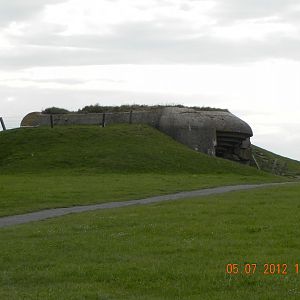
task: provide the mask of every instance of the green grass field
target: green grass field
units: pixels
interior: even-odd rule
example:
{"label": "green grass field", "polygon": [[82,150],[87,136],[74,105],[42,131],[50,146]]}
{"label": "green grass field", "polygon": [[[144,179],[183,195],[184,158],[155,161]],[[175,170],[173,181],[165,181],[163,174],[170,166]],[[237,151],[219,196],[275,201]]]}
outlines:
{"label": "green grass field", "polygon": [[[300,246],[299,207],[300,184],[293,184],[287,186],[242,192],[156,204],[73,215],[41,222],[0,230],[1,251],[0,260],[0,299],[173,299],[297,299],[300,292],[299,283],[300,277],[296,273],[294,265],[300,262],[299,250]],[[264,275],[264,263],[287,264],[287,275]],[[242,274],[243,266],[247,263],[257,263],[256,273],[250,275]],[[230,275],[225,272],[226,264],[239,264],[240,274]]]}
{"label": "green grass field", "polygon": [[[275,299],[296,298],[300,295],[299,278],[294,269],[296,263],[300,263],[299,248],[300,186],[298,182],[284,186],[171,202],[78,214],[24,225],[0,229],[0,300],[92,299]],[[0,216],[10,215],[50,208],[115,201],[121,201],[208,187],[246,183],[280,182],[288,179],[229,161],[211,157],[191,150],[152,128],[141,125],[114,125],[103,128],[91,126],[25,128],[0,132]],[[263,275],[264,263],[288,264],[288,274]],[[246,263],[257,263],[256,274],[246,275],[241,272]],[[235,275],[225,274],[226,264],[238,264],[240,273]]]}
{"label": "green grass field", "polygon": [[140,125],[114,125],[103,128],[95,126],[56,127],[52,129],[47,127],[17,129],[0,133],[0,145],[2,150],[0,154],[0,216],[28,212],[48,208],[134,199],[207,187],[243,183],[251,183],[279,181],[284,179],[226,160],[214,158],[191,150],[151,127]]}

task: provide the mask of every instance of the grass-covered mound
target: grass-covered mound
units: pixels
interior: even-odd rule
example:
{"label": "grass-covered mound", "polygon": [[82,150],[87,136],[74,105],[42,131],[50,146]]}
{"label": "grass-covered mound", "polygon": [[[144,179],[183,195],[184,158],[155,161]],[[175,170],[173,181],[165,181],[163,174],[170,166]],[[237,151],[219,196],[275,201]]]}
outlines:
{"label": "grass-covered mound", "polygon": [[75,126],[71,127],[63,126],[52,129],[48,127],[14,129],[0,133],[0,143],[1,147],[0,158],[0,167],[1,173],[29,173],[68,172],[96,174],[119,173],[147,173],[172,174],[176,173],[205,174],[225,174],[232,173],[244,175],[265,175],[253,168],[245,166],[226,160],[214,158],[192,150],[181,144],[164,134],[146,125],[130,125],[123,124],[108,126],[104,128],[96,126]]}

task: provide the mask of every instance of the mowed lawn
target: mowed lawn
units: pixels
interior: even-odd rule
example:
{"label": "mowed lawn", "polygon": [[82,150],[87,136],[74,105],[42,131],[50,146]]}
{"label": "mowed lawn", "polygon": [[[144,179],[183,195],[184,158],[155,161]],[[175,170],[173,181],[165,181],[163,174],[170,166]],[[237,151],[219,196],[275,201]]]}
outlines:
{"label": "mowed lawn", "polygon": [[[246,299],[297,299],[300,295],[300,277],[296,273],[294,265],[300,262],[300,184],[289,184],[282,186],[172,202],[79,214],[0,230],[1,253],[0,258],[0,299]],[[287,274],[263,275],[265,263],[287,264]],[[257,264],[256,272],[250,276],[241,272],[246,263]],[[238,264],[240,273],[235,275],[225,274],[226,264]]]}
{"label": "mowed lawn", "polygon": [[282,181],[287,180],[282,178],[270,176],[245,176],[237,174],[228,174],[224,175],[210,174],[125,174],[74,175],[57,173],[57,175],[50,175],[45,174],[35,175],[31,174],[15,175],[0,175],[0,217],[8,215],[18,214],[50,208],[99,203],[137,199],[153,196],[211,187],[235,184]]}

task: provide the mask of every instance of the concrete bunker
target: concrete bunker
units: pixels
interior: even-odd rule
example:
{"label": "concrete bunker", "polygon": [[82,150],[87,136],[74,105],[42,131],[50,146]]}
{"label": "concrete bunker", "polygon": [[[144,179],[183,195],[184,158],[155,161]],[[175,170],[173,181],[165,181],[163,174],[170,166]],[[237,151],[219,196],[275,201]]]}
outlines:
{"label": "concrete bunker", "polygon": [[229,112],[219,111],[198,111],[193,109],[179,108],[172,108],[165,111],[160,120],[160,130],[166,133],[184,144],[197,151],[203,152],[207,154],[248,164],[252,158],[250,138],[253,135],[252,130],[248,124]]}
{"label": "concrete bunker", "polygon": [[[245,122],[229,112],[225,111],[209,111],[198,110],[191,108],[166,107],[153,110],[111,113],[94,113],[82,114],[78,113],[60,114],[52,115],[52,122],[56,125],[101,125],[105,119],[105,125],[120,123],[147,124],[165,133],[181,143],[186,145],[194,150],[205,153],[212,156],[216,156],[248,164],[252,158],[250,137],[254,136],[249,125]],[[50,125],[50,115],[39,113],[41,112],[33,112],[24,117],[20,126],[33,126]]]}

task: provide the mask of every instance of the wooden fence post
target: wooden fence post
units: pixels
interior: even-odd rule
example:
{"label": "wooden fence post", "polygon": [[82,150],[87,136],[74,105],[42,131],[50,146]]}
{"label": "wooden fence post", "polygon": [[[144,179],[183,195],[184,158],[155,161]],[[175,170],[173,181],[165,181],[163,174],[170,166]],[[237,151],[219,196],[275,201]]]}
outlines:
{"label": "wooden fence post", "polygon": [[52,129],[54,126],[54,121],[52,113],[50,116],[50,125]]}
{"label": "wooden fence post", "polygon": [[0,122],[3,129],[4,132],[6,130],[6,126],[5,125],[2,117],[0,117]]}
{"label": "wooden fence post", "polygon": [[129,116],[129,124],[132,124],[132,115],[133,111],[131,109]]}
{"label": "wooden fence post", "polygon": [[103,113],[102,122],[102,127],[105,127],[105,113]]}

